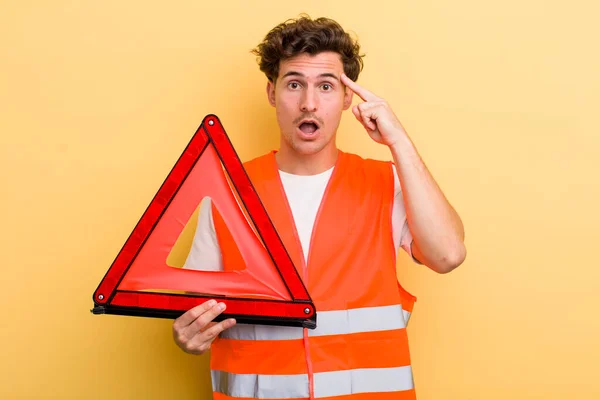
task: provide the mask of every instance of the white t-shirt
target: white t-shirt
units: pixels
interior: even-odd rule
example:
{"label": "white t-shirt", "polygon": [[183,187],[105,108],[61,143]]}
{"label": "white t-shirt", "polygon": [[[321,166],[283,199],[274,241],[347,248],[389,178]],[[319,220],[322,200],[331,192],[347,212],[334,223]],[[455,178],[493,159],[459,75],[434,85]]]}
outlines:
{"label": "white t-shirt", "polygon": [[[304,175],[295,175],[279,171],[284,190],[290,206],[304,255],[307,261],[313,227],[319,207],[329,180],[333,171],[333,167],[322,173],[308,176]],[[192,247],[183,268],[189,269],[215,271],[223,271],[222,259],[213,222],[211,208],[211,200],[206,198],[201,202],[198,220]],[[392,214],[393,240],[397,251],[402,247],[412,258],[411,245],[413,239],[407,224],[406,212],[398,176],[395,167],[390,164],[394,174],[395,186],[394,202]]]}

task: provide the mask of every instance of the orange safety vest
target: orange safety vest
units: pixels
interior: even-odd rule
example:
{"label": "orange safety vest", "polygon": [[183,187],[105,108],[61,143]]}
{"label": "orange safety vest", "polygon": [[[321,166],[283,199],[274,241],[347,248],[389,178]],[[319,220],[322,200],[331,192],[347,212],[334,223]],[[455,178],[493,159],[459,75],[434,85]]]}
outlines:
{"label": "orange safety vest", "polygon": [[[313,330],[302,328],[239,324],[225,331],[212,343],[210,364],[214,400],[273,399],[406,400],[416,398],[406,329],[415,298],[401,287],[396,278],[396,253],[392,232],[392,211],[394,198],[394,176],[389,162],[362,159],[358,156],[340,151],[335,167],[325,192],[312,233],[309,257],[305,260],[280,178],[274,151],[244,164],[245,168],[268,213],[308,290],[317,310],[317,328]],[[214,220],[225,269],[239,269],[239,253],[221,218],[217,216]]]}

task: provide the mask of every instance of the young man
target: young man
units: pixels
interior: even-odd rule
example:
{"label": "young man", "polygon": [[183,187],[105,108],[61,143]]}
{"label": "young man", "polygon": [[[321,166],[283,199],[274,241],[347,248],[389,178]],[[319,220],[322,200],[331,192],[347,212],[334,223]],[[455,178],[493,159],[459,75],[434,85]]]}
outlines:
{"label": "young man", "polygon": [[[268,78],[267,96],[276,113],[281,135],[280,149],[245,163],[245,167],[283,241],[298,269],[319,312],[318,326],[316,330],[240,324],[231,319],[215,323],[211,321],[224,310],[223,304],[207,302],[187,312],[173,323],[174,342],[188,353],[201,354],[210,349],[214,399],[257,398],[317,398],[358,400],[415,399],[415,395],[406,330],[411,298],[400,288],[396,278],[396,254],[401,246],[418,262],[439,273],[450,272],[462,263],[466,255],[462,222],[430,174],[397,117],[386,102],[355,82],[362,67],[359,47],[336,22],[323,18],[315,20],[304,17],[278,25],[270,32],[256,50],[262,70]],[[342,113],[351,106],[354,93],[364,101],[351,110],[372,139],[390,149],[394,163],[364,159],[338,150],[335,140]],[[221,269],[229,249],[219,242],[208,203],[204,202],[193,246],[185,268],[199,268],[212,260],[215,269]]]}

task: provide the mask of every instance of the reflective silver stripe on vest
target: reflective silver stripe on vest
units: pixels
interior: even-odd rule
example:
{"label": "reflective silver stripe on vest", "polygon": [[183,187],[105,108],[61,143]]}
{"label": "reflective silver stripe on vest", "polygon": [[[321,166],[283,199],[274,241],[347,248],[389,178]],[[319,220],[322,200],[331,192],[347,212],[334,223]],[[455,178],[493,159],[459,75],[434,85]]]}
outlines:
{"label": "reflective silver stripe on vest", "polygon": [[[409,390],[414,388],[412,370],[410,366],[390,368],[359,369],[318,373],[314,373],[314,394],[316,398],[364,393],[392,392]],[[235,374],[219,371],[212,371],[213,391],[233,397],[240,397],[264,399],[283,398],[305,398],[309,396],[308,376],[304,374],[292,375],[271,375]]]}
{"label": "reflective silver stripe on vest", "polygon": [[392,306],[370,307],[337,311],[317,312],[317,328],[313,330],[308,330],[309,336],[320,336],[369,332],[392,330],[406,328],[405,319],[400,305],[394,305]]}
{"label": "reflective silver stripe on vest", "polygon": [[[406,311],[402,309],[401,305],[391,305],[393,306],[371,307],[334,311],[317,311],[317,328],[313,330],[308,330],[309,336],[322,336],[401,329],[406,327]],[[221,333],[222,338],[241,340],[290,340],[303,338],[303,332],[302,328],[257,325],[243,324],[238,324]]]}
{"label": "reflective silver stripe on vest", "polygon": [[[220,337],[222,338],[240,340],[282,340],[303,339],[303,328],[278,326],[257,325],[247,324],[236,324],[236,325],[222,332]],[[318,318],[320,318],[320,314],[318,314]]]}
{"label": "reflective silver stripe on vest", "polygon": [[267,375],[245,374],[236,374],[213,370],[211,373],[213,391],[232,397],[267,399],[288,398],[305,398],[309,397],[309,386],[307,374],[290,375]]}
{"label": "reflective silver stripe on vest", "polygon": [[387,392],[402,391],[409,390],[414,388],[412,369],[409,365],[404,367],[390,368],[359,369],[328,372],[314,374],[314,392],[315,398],[346,395],[362,393]]}
{"label": "reflective silver stripe on vest", "polygon": [[405,323],[407,326],[411,315],[411,312],[404,310],[403,309],[404,321],[405,319]]}

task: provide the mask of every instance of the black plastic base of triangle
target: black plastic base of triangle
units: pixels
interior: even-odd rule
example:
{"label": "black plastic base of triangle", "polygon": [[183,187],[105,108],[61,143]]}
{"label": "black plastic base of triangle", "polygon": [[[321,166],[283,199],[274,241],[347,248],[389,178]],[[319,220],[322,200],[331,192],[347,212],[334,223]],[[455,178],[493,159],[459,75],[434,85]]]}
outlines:
{"label": "black plastic base of triangle", "polygon": [[[317,326],[316,319],[316,314],[310,318],[302,319],[279,317],[251,316],[247,315],[241,315],[221,314],[214,319],[215,323],[229,318],[234,318],[237,323],[262,325],[281,326],[300,327],[314,330]],[[144,309],[124,307],[106,306],[97,306],[90,310],[93,314],[106,314],[143,317],[170,319],[176,319],[184,313],[180,311],[151,309],[144,308]]]}

